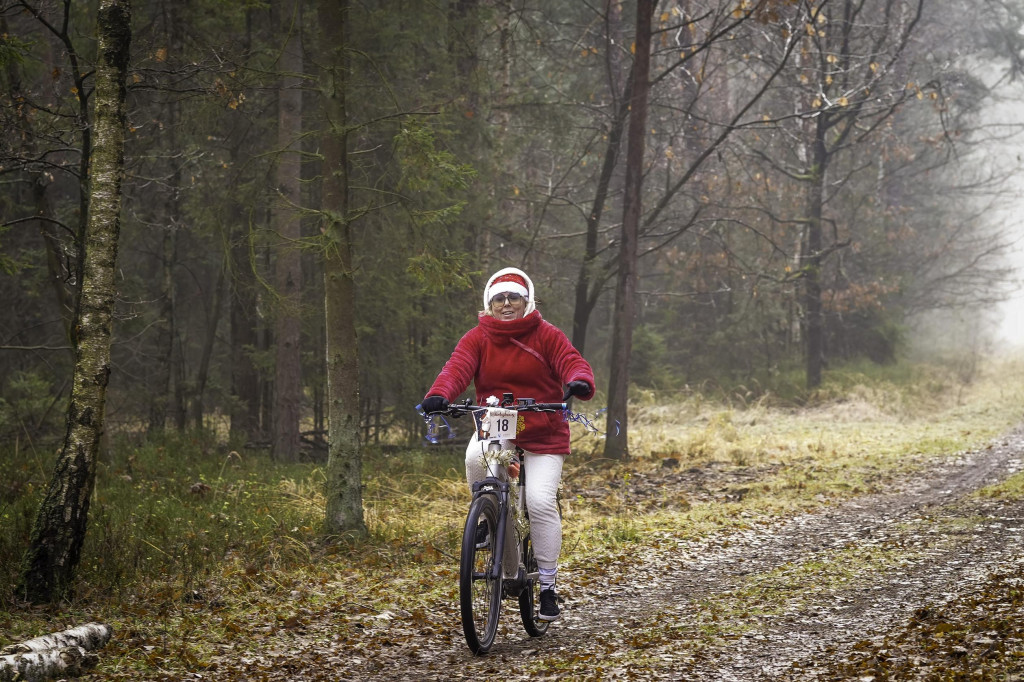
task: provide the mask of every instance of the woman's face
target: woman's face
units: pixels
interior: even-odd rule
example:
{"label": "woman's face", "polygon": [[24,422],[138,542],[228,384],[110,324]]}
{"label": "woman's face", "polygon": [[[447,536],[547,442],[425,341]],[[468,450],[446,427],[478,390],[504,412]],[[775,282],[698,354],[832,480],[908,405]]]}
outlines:
{"label": "woman's face", "polygon": [[491,298],[491,312],[494,317],[500,320],[507,321],[518,319],[524,316],[526,308],[526,299],[521,295],[514,293],[497,294]]}

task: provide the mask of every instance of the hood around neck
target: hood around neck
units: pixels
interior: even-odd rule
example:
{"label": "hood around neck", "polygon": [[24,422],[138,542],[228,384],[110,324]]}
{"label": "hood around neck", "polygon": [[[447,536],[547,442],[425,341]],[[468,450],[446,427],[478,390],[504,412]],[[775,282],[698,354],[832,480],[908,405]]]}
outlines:
{"label": "hood around neck", "polygon": [[479,317],[479,325],[492,340],[501,341],[521,336],[532,331],[538,327],[542,321],[541,314],[536,310],[517,320],[503,321],[482,313]]}

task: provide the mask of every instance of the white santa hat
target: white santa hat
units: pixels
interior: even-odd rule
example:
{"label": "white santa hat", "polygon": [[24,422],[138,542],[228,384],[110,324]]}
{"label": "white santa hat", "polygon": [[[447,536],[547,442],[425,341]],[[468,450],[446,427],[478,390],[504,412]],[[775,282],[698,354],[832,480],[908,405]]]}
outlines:
{"label": "white santa hat", "polygon": [[484,290],[483,302],[485,311],[490,307],[491,298],[500,293],[518,293],[526,298],[527,307],[524,314],[528,314],[535,310],[534,295],[534,287],[531,279],[522,271],[516,268],[510,267],[498,271],[489,278]]}

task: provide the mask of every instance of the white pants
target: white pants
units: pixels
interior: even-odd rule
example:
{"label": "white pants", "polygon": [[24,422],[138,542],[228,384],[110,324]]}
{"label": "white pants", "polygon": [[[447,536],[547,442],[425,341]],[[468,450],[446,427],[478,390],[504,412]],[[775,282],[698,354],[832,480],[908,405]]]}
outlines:
{"label": "white pants", "polygon": [[[562,528],[556,498],[565,455],[555,454],[540,454],[525,452],[526,483],[525,498],[530,518],[530,533],[535,555],[540,568],[552,570],[556,569],[562,542]],[[487,473],[482,458],[481,445],[474,434],[466,450],[466,466],[467,480],[470,485],[486,477]],[[507,533],[504,555],[513,559],[516,555],[514,533]],[[506,574],[514,575],[516,568],[505,565]]]}

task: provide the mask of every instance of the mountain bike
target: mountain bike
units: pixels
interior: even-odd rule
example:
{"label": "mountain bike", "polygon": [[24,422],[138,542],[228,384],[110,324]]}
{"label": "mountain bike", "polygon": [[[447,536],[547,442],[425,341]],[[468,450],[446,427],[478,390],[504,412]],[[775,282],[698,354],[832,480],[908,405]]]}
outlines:
{"label": "mountain bike", "polygon": [[[527,633],[533,637],[544,636],[550,624],[538,618],[540,589],[539,570],[530,539],[528,508],[525,497],[526,468],[521,449],[515,445],[518,412],[527,411],[566,411],[566,403],[539,403],[527,398],[514,399],[511,394],[505,394],[499,404],[476,407],[469,402],[449,404],[448,410],[433,414],[457,417],[467,414],[473,415],[488,476],[472,485],[473,494],[462,537],[459,580],[460,607],[463,629],[468,646],[476,654],[485,654],[492,647],[497,631],[503,599],[517,599],[522,623]],[[510,480],[509,467],[518,470],[518,482]]]}

